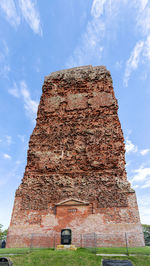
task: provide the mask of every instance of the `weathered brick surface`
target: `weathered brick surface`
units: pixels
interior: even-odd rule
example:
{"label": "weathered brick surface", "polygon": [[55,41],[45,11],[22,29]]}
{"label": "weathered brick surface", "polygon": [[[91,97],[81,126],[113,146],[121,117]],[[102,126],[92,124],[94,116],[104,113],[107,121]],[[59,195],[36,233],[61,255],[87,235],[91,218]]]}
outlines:
{"label": "weathered brick surface", "polygon": [[[124,139],[118,116],[118,105],[114,93],[110,74],[105,67],[96,67],[88,66],[56,72],[45,78],[42,94],[38,110],[36,126],[30,138],[29,145],[27,164],[22,182],[16,192],[16,196],[8,237],[8,245],[13,246],[11,235],[23,233],[27,235],[34,233],[45,234],[49,232],[59,232],[64,228],[69,228],[73,231],[81,234],[89,232],[104,233],[113,231],[115,236],[119,229],[123,232],[137,232],[142,233],[141,229],[138,210],[135,193],[131,188],[126,176],[125,165],[125,150]],[[58,205],[56,204],[64,200],[68,200],[68,205],[62,204]],[[139,245],[143,245],[143,237],[140,238]],[[114,245],[119,243],[116,237]],[[75,200],[71,203],[70,199]]]}

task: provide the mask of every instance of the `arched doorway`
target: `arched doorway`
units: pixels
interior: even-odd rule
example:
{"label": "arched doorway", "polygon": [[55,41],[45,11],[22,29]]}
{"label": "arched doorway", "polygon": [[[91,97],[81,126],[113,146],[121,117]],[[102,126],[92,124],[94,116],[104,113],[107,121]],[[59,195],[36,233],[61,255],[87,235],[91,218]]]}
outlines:
{"label": "arched doorway", "polygon": [[66,245],[70,245],[71,243],[71,229],[62,229],[61,232],[61,244]]}

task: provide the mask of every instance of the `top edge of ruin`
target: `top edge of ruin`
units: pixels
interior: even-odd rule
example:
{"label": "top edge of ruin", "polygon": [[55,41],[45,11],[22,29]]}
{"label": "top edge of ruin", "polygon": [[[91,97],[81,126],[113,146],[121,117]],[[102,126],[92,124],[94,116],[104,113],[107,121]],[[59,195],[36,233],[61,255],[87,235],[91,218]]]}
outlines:
{"label": "top edge of ruin", "polygon": [[52,80],[58,80],[63,79],[61,80],[77,79],[75,80],[82,79],[86,79],[88,78],[92,80],[93,79],[101,79],[105,77],[106,79],[106,77],[110,79],[111,79],[111,77],[110,73],[106,68],[105,66],[98,66],[86,65],[88,66],[73,67],[75,68],[66,69],[54,72],[47,76],[45,76],[44,82],[48,82]]}

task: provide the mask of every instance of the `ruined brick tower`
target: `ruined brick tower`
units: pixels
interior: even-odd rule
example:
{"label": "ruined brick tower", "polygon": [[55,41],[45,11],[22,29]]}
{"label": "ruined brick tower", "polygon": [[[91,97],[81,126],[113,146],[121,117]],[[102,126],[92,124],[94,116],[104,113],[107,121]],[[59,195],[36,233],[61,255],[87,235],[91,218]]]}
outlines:
{"label": "ruined brick tower", "polygon": [[39,245],[43,235],[45,246],[47,241],[57,236],[58,240],[58,244],[62,241],[61,236],[62,229],[70,229],[71,235],[72,233],[70,242],[74,243],[77,236],[95,233],[100,238],[99,245],[110,246],[125,245],[124,238],[125,231],[129,237],[130,244],[134,246],[140,246],[144,245],[143,238],[135,192],[131,187],[127,179],[125,168],[125,148],[123,135],[117,112],[118,108],[117,100],[114,95],[110,73],[102,66],[95,67],[89,66],[85,66],[56,72],[46,77],[43,86],[43,91],[38,109],[36,125],[30,138],[26,169],[22,182],[16,192],[15,200],[7,241],[7,247],[24,246],[30,246],[33,235],[36,237]]}

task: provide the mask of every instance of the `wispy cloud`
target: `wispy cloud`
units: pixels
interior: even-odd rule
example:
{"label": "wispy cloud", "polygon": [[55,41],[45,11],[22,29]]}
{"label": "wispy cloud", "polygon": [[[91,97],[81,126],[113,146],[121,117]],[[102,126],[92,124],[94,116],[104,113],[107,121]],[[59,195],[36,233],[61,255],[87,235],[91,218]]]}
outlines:
{"label": "wispy cloud", "polygon": [[107,1],[108,0],[94,0],[92,6],[91,10],[91,14],[92,14],[94,18],[98,18],[99,17],[103,14],[104,8],[104,6]]}
{"label": "wispy cloud", "polygon": [[140,34],[140,38],[135,45],[128,60],[127,59],[124,77],[124,85],[127,86],[129,80],[132,73],[132,71],[136,70],[140,65],[146,63],[148,59],[149,62],[150,60],[150,2],[147,0],[133,0],[131,4],[132,9],[134,9],[135,13],[135,28]]}
{"label": "wispy cloud", "polygon": [[81,65],[90,64],[91,60],[99,58],[98,59],[100,60],[102,56],[104,47],[103,46],[102,42],[104,38],[106,30],[106,17],[104,18],[102,17],[105,6],[110,0],[109,1],[103,0],[102,1],[98,0],[94,0],[91,9],[91,20],[88,21],[86,29],[84,33],[83,33],[77,46],[73,52],[72,56],[69,57],[66,64],[67,67],[73,67]]}
{"label": "wispy cloud", "polygon": [[138,204],[141,218],[141,222],[144,224],[150,224],[150,199],[149,195],[143,195],[140,197],[139,195],[138,200]]}
{"label": "wispy cloud", "polygon": [[33,121],[35,121],[36,113],[37,115],[38,102],[32,99],[30,93],[30,92],[25,81],[23,79],[18,85],[14,82],[13,88],[8,90],[9,94],[17,98],[21,98],[23,100],[24,104],[24,108],[29,118]]}
{"label": "wispy cloud", "polygon": [[126,67],[124,77],[124,85],[127,86],[128,84],[129,79],[131,74],[133,70],[137,69],[139,63],[140,57],[144,44],[144,42],[143,41],[139,41],[135,46],[126,64]]}
{"label": "wispy cloud", "polygon": [[4,155],[3,153],[3,157],[6,159],[11,159],[11,156],[10,155],[5,153]]}
{"label": "wispy cloud", "polygon": [[12,143],[12,136],[8,135],[5,135],[1,136],[0,142],[2,145],[3,146],[7,147],[11,145]]}
{"label": "wispy cloud", "polygon": [[147,59],[148,59],[149,62],[150,60],[150,36],[148,36],[145,42],[145,48],[144,46],[143,56]]}
{"label": "wispy cloud", "polygon": [[5,136],[6,140],[6,142],[9,146],[12,142],[12,137],[8,135]]}
{"label": "wispy cloud", "polygon": [[34,120],[37,113],[38,104],[39,103],[31,99],[30,93],[28,89],[25,81],[21,81],[20,84],[21,90],[21,94],[23,98],[24,102],[24,106],[26,111],[30,118]]}
{"label": "wispy cloud", "polygon": [[138,151],[138,147],[134,144],[130,141],[132,140],[127,139],[125,145],[126,153],[136,153]]}
{"label": "wispy cloud", "polygon": [[[134,13],[135,32],[140,31],[141,36],[139,40],[135,44],[125,65],[125,70],[123,82],[126,87],[132,73],[132,72],[136,70],[142,61],[143,64],[143,58],[150,60],[150,39],[148,38],[148,34],[150,37],[150,5],[147,0],[135,0],[131,1],[127,0],[117,1],[107,0],[93,0],[91,8],[91,18],[88,22],[85,32],[83,33],[77,46],[74,50],[72,54],[68,59],[66,65],[68,67],[72,67],[80,65],[90,64],[92,59],[92,61],[99,59],[100,61],[104,53],[106,43],[104,41],[111,37],[114,38],[114,32],[111,36],[112,28],[112,22],[115,28],[117,22],[120,18],[120,15],[124,7],[132,10]],[[116,65],[116,67],[120,67],[120,65]]]}
{"label": "wispy cloud", "polygon": [[0,76],[4,78],[7,78],[8,76],[9,70],[10,72],[10,67],[8,62],[9,50],[8,46],[5,40],[1,40],[0,45]]}
{"label": "wispy cloud", "polygon": [[19,90],[15,81],[12,88],[8,90],[9,94],[13,95],[14,97],[19,98],[20,96]]}
{"label": "wispy cloud", "polygon": [[[129,58],[126,63],[124,78],[123,83],[127,88],[128,82],[133,71],[137,69],[141,64],[146,64],[144,63],[150,62],[150,34],[149,36],[141,41],[137,42]],[[146,78],[147,78],[147,76],[143,77]]]}
{"label": "wispy cloud", "polygon": [[[118,26],[118,21],[120,24],[120,16],[124,7],[127,8],[131,5],[129,0],[120,0],[116,1],[108,0],[93,0],[91,8],[91,19],[88,21],[87,26],[85,31],[82,35],[79,42],[74,50],[72,54],[68,59],[66,65],[68,67],[72,67],[80,65],[91,64],[91,62],[100,60],[104,59],[101,57],[105,56],[106,47],[109,39],[111,44],[111,39],[115,38],[116,34],[116,30]],[[130,74],[127,70],[126,76],[127,74],[126,80]]]}
{"label": "wispy cloud", "polygon": [[0,7],[5,15],[6,18],[9,23],[16,28],[17,27],[21,24],[21,18],[23,17],[33,31],[33,32],[42,36],[42,29],[41,25],[40,16],[36,6],[36,1],[30,0],[20,0],[16,1],[12,0],[0,0]]}
{"label": "wispy cloud", "polygon": [[150,186],[150,179],[148,180],[147,180],[143,186],[140,188],[149,188]]}
{"label": "wispy cloud", "polygon": [[139,188],[139,185],[132,185],[132,188],[135,189]]}
{"label": "wispy cloud", "polygon": [[149,177],[150,179],[150,168],[146,168],[145,166],[145,169],[142,165],[139,169],[136,169],[132,171],[134,174],[135,172],[135,174],[132,179],[132,183],[133,181],[136,182],[142,182],[148,179]]}
{"label": "wispy cloud", "polygon": [[101,40],[103,37],[105,29],[105,26],[103,22],[98,19],[93,19],[92,21],[88,23],[86,31],[81,38],[81,43],[75,49],[72,56],[70,56],[66,64],[66,67],[73,67],[81,65],[85,65],[90,63],[91,59],[96,57],[100,59],[102,55],[103,49],[103,45],[101,44]]}
{"label": "wispy cloud", "polygon": [[143,35],[147,36],[149,34],[150,30],[150,6],[148,6],[148,2],[146,0],[144,4],[144,1],[142,1],[143,3],[143,7],[141,10],[139,7],[139,12],[136,19],[136,25],[138,29],[139,30],[141,31]]}
{"label": "wispy cloud", "polygon": [[140,0],[139,3],[140,1],[141,10],[143,11],[146,7],[148,3],[148,0]]}
{"label": "wispy cloud", "polygon": [[[24,162],[17,160],[19,161],[13,161],[13,167],[12,167],[10,172],[10,169],[5,169],[5,171],[2,170],[4,169],[1,169],[0,174],[0,186],[4,186],[5,185],[9,182],[10,185],[12,181],[13,182],[12,180],[18,179],[19,176],[19,180],[20,179],[23,173],[22,174],[21,164]],[[12,158],[7,158],[5,159],[9,160],[13,158],[10,156]]]}
{"label": "wispy cloud", "polygon": [[150,151],[150,149],[144,149],[140,151],[140,154],[143,156],[147,155]]}
{"label": "wispy cloud", "polygon": [[42,31],[41,27],[40,16],[35,5],[35,1],[27,0],[19,0],[19,5],[22,12],[22,14],[24,18],[34,32],[38,34],[42,35]]}
{"label": "wispy cloud", "polygon": [[0,76],[2,76],[4,78],[8,78],[8,74],[10,71],[11,70],[9,65],[5,64],[7,65],[3,65],[1,69],[0,67]]}
{"label": "wispy cloud", "polygon": [[2,44],[1,48],[2,50],[0,52],[0,60],[6,59],[4,58],[9,55],[9,48],[6,41],[3,39],[1,42],[1,46]]}
{"label": "wispy cloud", "polygon": [[15,2],[12,0],[1,0],[0,2],[0,6],[4,13],[6,17],[6,18],[11,25],[16,27],[17,26],[20,24],[20,18],[17,13],[17,8],[16,10]]}

